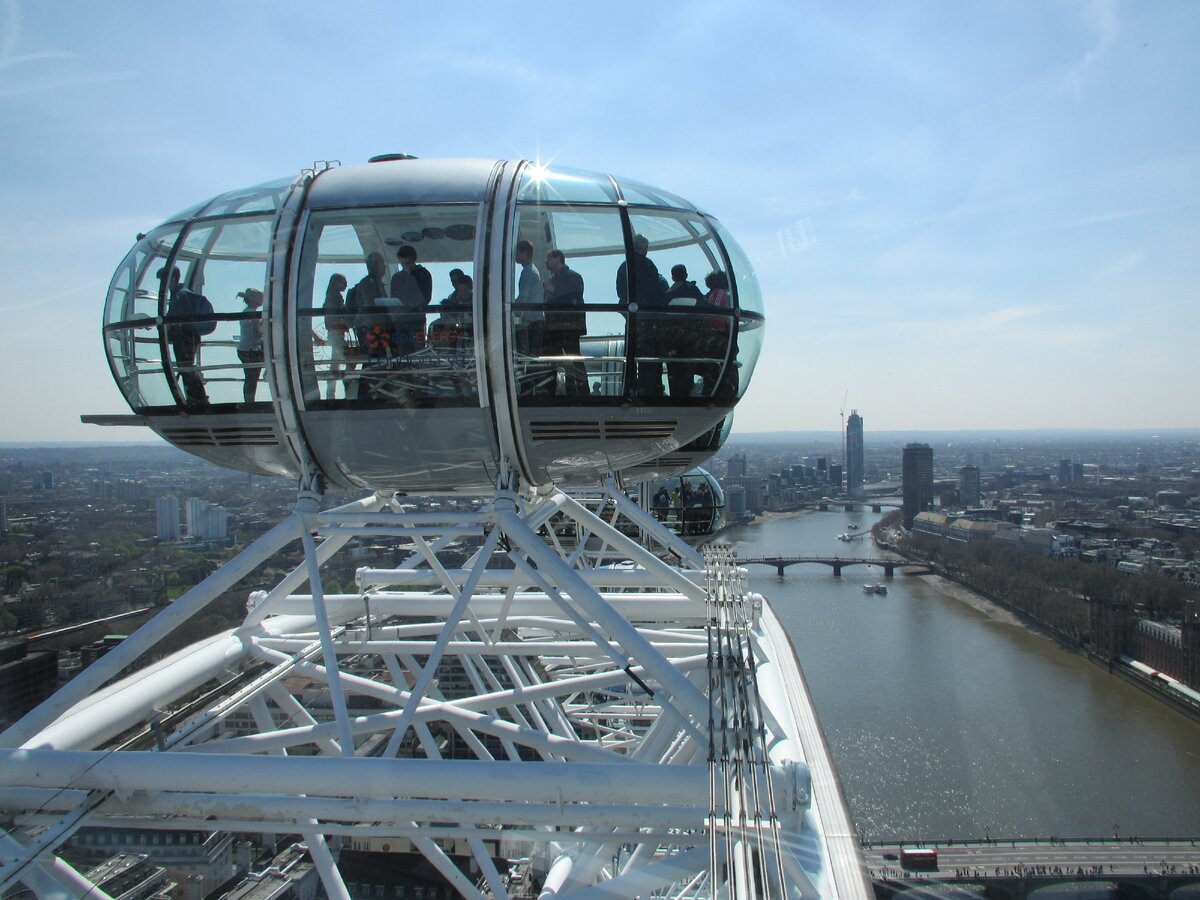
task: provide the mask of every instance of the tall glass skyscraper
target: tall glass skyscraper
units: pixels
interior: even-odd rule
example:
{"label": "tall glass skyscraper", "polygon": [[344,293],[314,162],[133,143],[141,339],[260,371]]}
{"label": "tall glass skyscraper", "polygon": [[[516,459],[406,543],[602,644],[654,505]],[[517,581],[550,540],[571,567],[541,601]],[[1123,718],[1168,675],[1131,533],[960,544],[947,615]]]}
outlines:
{"label": "tall glass skyscraper", "polygon": [[915,517],[918,513],[931,509],[933,501],[933,450],[928,444],[910,443],[903,448],[902,464],[903,482],[903,518],[905,528],[911,528]]}
{"label": "tall glass skyscraper", "polygon": [[965,465],[960,469],[959,486],[959,500],[963,507],[971,507],[980,505],[981,496],[980,469],[974,465]]}
{"label": "tall glass skyscraper", "polygon": [[857,410],[852,410],[846,425],[846,467],[847,489],[848,496],[855,498],[861,498],[864,494],[863,486],[864,480],[863,421]]}

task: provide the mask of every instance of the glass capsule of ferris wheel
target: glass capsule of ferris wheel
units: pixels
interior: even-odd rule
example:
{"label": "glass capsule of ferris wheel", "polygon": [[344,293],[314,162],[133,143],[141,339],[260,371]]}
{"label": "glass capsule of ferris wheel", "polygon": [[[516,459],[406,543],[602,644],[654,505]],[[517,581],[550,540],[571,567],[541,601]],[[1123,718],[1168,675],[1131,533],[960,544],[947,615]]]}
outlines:
{"label": "glass capsule of ferris wheel", "polygon": [[363,165],[308,170],[302,176],[226,193],[174,216],[139,239],[113,276],[105,309],[104,340],[113,375],[134,413],[169,442],[224,466],[270,475],[317,471],[334,488],[446,493],[490,490],[506,463],[529,484],[583,485],[616,471],[635,481],[686,471],[712,454],[725,438],[733,408],[746,390],[761,347],[764,317],[758,282],[744,253],[714,218],[672,194],[626,179],[517,161],[427,160],[385,155]]}

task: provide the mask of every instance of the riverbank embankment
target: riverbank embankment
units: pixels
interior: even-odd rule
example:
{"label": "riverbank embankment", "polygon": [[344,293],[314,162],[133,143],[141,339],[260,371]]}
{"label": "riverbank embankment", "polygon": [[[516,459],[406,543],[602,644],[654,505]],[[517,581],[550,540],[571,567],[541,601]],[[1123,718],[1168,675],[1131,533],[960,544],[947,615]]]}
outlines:
{"label": "riverbank embankment", "polygon": [[[942,594],[967,605],[991,619],[1006,624],[1017,626],[1052,641],[1066,651],[1082,656],[1097,666],[1148,694],[1191,719],[1200,723],[1200,712],[1154,683],[1121,665],[1115,665],[1075,637],[1064,633],[1029,613],[1007,603],[1001,598],[983,593],[947,573],[920,576]],[[872,535],[876,550],[897,559],[919,560]]]}

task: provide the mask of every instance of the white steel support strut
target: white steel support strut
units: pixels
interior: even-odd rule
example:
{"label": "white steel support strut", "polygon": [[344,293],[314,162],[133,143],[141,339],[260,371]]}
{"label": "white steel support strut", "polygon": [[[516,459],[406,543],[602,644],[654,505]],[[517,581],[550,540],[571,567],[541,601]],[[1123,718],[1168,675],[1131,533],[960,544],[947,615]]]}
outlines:
{"label": "white steel support strut", "polygon": [[[740,594],[739,570],[727,554],[718,569],[626,498],[614,479],[584,503],[554,489],[519,495],[508,484],[470,510],[420,511],[380,493],[322,512],[317,494],[304,495],[293,513],[0,737],[0,880],[49,896],[104,896],[59,856],[106,834],[182,832],[258,835],[263,846],[290,834],[303,839],[328,896],[350,896],[343,870],[391,854],[417,854],[461,897],[516,897],[719,896],[866,897],[822,842],[822,822],[846,822],[823,809],[832,775],[812,779],[823,787],[810,802],[808,759],[827,760],[805,698],[790,646],[766,608]],[[151,663],[162,638],[244,578],[253,584],[245,620]],[[272,583],[253,583],[282,548],[298,540],[304,555]],[[355,572],[356,591],[327,593],[323,586],[348,579],[346,558],[355,546],[368,564]],[[711,746],[743,750],[707,760]],[[175,841],[139,844],[140,853]]]}

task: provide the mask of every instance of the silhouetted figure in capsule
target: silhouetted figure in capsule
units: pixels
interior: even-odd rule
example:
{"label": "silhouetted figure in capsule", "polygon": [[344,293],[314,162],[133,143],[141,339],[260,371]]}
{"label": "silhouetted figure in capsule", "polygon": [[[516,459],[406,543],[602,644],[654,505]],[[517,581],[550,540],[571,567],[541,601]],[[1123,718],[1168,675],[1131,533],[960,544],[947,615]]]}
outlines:
{"label": "silhouetted figure in capsule", "polygon": [[663,396],[662,376],[663,368],[661,360],[646,360],[659,355],[657,335],[660,316],[656,314],[665,304],[666,286],[656,266],[648,257],[649,241],[643,234],[634,234],[633,239],[633,269],[631,274],[627,262],[623,262],[618,269],[616,280],[616,292],[621,303],[629,308],[636,322],[633,350],[637,358],[636,389],[640,398],[657,398]]}
{"label": "silhouetted figure in capsule", "polygon": [[[731,317],[720,315],[704,316],[705,323],[704,336],[701,342],[703,351],[700,355],[715,361],[701,365],[701,373],[703,377],[702,395],[721,401],[731,401],[736,397],[738,382],[736,369],[733,364],[724,365],[732,336],[733,342],[733,359],[737,356],[736,335],[735,320]],[[712,271],[704,280],[709,290],[701,305],[708,310],[732,310],[732,304],[727,274],[720,271]]]}
{"label": "silhouetted figure in capsule", "polygon": [[576,357],[565,361],[559,366],[564,374],[564,393],[571,396],[584,396],[588,394],[586,370],[581,359],[580,339],[586,332],[586,315],[584,311],[584,279],[567,265],[562,251],[555,249],[547,253],[546,264],[550,276],[544,286],[546,310],[543,337],[543,356]]}
{"label": "silhouetted figure in capsule", "polygon": [[245,403],[254,403],[256,396],[257,385],[264,367],[264,351],[263,347],[261,310],[264,300],[263,292],[252,287],[238,293],[245,303],[243,314],[253,314],[254,318],[243,318],[239,323],[240,328],[237,355],[244,368],[243,399]]}
{"label": "silhouetted figure in capsule", "polygon": [[382,253],[370,252],[366,259],[368,274],[353,287],[347,299],[347,307],[351,312],[361,352],[372,359],[385,359],[391,355],[394,341],[392,325],[389,318],[379,305],[379,299],[388,296],[386,281],[387,263]]}
{"label": "silhouetted figure in capsule", "polygon": [[432,277],[428,270],[417,263],[417,252],[411,245],[402,245],[396,253],[401,268],[391,277],[390,296],[400,300],[400,308],[393,316],[397,353],[408,355],[423,345],[426,323],[425,310],[432,301]]}
{"label": "silhouetted figure in capsule", "polygon": [[[207,298],[197,292],[182,286],[179,267],[172,267],[169,273],[165,267],[157,272],[160,281],[166,281],[166,287],[169,297],[169,305],[166,313],[167,335],[182,383],[187,407],[207,407],[209,402],[203,379],[198,368],[198,358],[203,336],[212,333],[216,327],[216,319],[198,320],[194,317],[209,316],[213,315],[213,307]],[[189,319],[193,321],[169,321],[174,318]]]}
{"label": "silhouetted figure in capsule", "polygon": [[[696,319],[693,314],[680,314],[667,317],[660,325],[658,337],[661,355],[668,358],[696,356],[696,350],[694,338]],[[672,283],[666,293],[666,303],[669,309],[695,309],[706,295],[693,281],[689,280],[686,266],[678,264],[671,268]],[[667,371],[670,396],[674,399],[690,397],[694,388],[697,365],[691,362],[667,362]]]}

